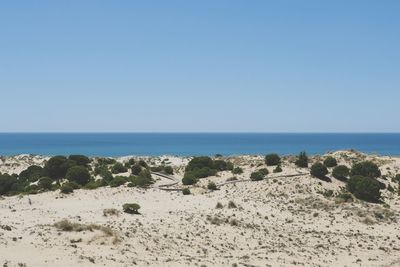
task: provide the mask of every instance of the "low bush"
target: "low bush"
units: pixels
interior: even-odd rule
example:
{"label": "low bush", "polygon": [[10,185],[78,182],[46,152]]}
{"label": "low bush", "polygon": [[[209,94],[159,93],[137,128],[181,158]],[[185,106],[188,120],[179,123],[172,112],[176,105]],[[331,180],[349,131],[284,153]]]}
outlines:
{"label": "low bush", "polygon": [[328,173],[328,171],[325,165],[321,163],[316,163],[312,165],[310,171],[311,175],[318,178],[324,178]]}
{"label": "low bush", "polygon": [[346,181],[348,176],[349,176],[350,171],[348,167],[343,165],[339,165],[334,168],[332,172],[332,176],[337,179],[342,181]]}
{"label": "low bush", "polygon": [[325,166],[331,168],[329,167],[333,167],[337,166],[337,161],[334,157],[330,156],[329,156],[324,160],[324,164]]}
{"label": "low bush", "polygon": [[217,190],[217,187],[215,183],[211,181],[210,181],[207,186],[207,188],[210,190],[214,190],[212,191]]}
{"label": "low bush", "polygon": [[267,154],[265,157],[265,162],[267,165],[268,166],[272,166],[279,165],[281,163],[281,159],[279,155],[275,153],[271,153],[273,154]]}
{"label": "low bush", "polygon": [[185,185],[192,185],[197,183],[197,178],[193,175],[189,173],[185,173],[184,177],[182,179],[182,184]]}
{"label": "low bush", "polygon": [[0,195],[4,195],[10,192],[17,185],[18,181],[18,179],[14,176],[7,174],[1,174],[0,177]]}
{"label": "low bush", "polygon": [[51,178],[47,177],[43,177],[41,178],[40,178],[38,182],[38,186],[42,189],[46,190],[50,190],[52,187],[53,180]]}
{"label": "low bush", "polygon": [[66,179],[70,180],[68,181],[73,181],[81,185],[84,185],[88,183],[91,178],[89,171],[85,167],[77,165],[78,166],[74,166],[68,169],[66,176]]}
{"label": "low bush", "polygon": [[358,175],[355,175],[350,178],[347,183],[347,187],[348,191],[352,193],[356,198],[367,201],[372,202],[378,202],[380,199],[381,195],[380,191],[381,187],[380,183],[375,179],[370,177],[366,177]]}
{"label": "low bush", "polygon": [[400,186],[400,174],[396,174],[395,178],[394,176],[394,181],[398,183],[399,183]]}
{"label": "low bush", "polygon": [[139,211],[137,211],[141,208],[139,204],[135,203],[126,203],[124,204],[123,205],[123,210],[125,213],[134,214],[139,214]]}
{"label": "low bush", "polygon": [[229,201],[228,204],[228,208],[233,209],[233,208],[237,208],[237,206],[233,201]]}
{"label": "low bush", "polygon": [[110,187],[118,187],[126,183],[127,182],[127,178],[123,176],[117,176],[113,178],[109,183]]}
{"label": "low bush", "polygon": [[63,184],[60,189],[61,193],[65,194],[69,194],[73,192],[75,190],[67,183],[65,184]]}
{"label": "low bush", "polygon": [[190,195],[191,193],[189,188],[184,188],[182,191],[183,195]]}
{"label": "low bush", "polygon": [[111,169],[111,172],[114,174],[124,173],[128,171],[128,170],[122,163],[118,162],[114,164]]}
{"label": "low bush", "polygon": [[146,170],[148,169],[143,169],[139,174],[138,176],[134,176],[131,178],[131,182],[136,186],[145,187],[153,183],[154,181],[152,178],[150,171]]}
{"label": "low bush", "polygon": [[274,168],[273,173],[278,173],[282,172],[282,168],[280,166],[276,166],[276,168]]}
{"label": "low bush", "polygon": [[263,169],[259,169],[258,172],[262,173],[265,177],[266,176],[270,173],[269,172],[267,168],[261,168]]}
{"label": "low bush", "polygon": [[363,176],[372,178],[376,178],[381,176],[381,172],[376,164],[370,161],[362,161],[364,162],[357,163],[352,166],[351,173],[352,176]]}
{"label": "low bush", "polygon": [[30,166],[19,174],[19,181],[23,182],[27,181],[28,182],[35,182],[40,178],[42,177],[43,173],[43,168],[39,166],[35,165],[32,165]]}
{"label": "low bush", "polygon": [[308,167],[308,157],[306,153],[307,152],[300,152],[300,154],[298,156],[297,160],[295,161],[295,165],[299,167],[304,168]]}
{"label": "low bush", "polygon": [[82,155],[71,155],[67,158],[70,160],[74,161],[77,165],[86,166],[92,161],[86,156]]}
{"label": "low bush", "polygon": [[232,173],[235,174],[242,174],[243,173],[243,169],[240,167],[236,167],[232,169]]}
{"label": "low bush", "polygon": [[252,172],[250,176],[250,179],[253,181],[259,181],[264,179],[265,175],[262,173],[258,171],[254,172]]}
{"label": "low bush", "polygon": [[29,185],[24,188],[24,192],[28,194],[37,194],[39,192],[39,188],[38,186],[33,184],[34,185]]}
{"label": "low bush", "polygon": [[131,171],[133,175],[140,175],[138,174],[142,171],[142,167],[138,164],[136,164],[132,166]]}

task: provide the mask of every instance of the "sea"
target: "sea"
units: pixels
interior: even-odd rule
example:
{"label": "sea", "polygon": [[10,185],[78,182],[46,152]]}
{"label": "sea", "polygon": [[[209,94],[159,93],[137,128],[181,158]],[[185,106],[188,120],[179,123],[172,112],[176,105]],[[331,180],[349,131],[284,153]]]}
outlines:
{"label": "sea", "polygon": [[5,156],[24,154],[45,155],[59,155],[82,154],[89,156],[107,156],[112,157],[132,155],[144,156],[142,155],[154,156],[167,155],[186,156],[213,155],[220,154],[225,156],[249,154],[254,155],[263,155],[267,153],[277,153],[281,155],[297,154],[303,150],[312,155],[326,153],[331,151],[352,149],[362,152],[383,155],[400,156],[400,133],[0,133],[0,155]]}

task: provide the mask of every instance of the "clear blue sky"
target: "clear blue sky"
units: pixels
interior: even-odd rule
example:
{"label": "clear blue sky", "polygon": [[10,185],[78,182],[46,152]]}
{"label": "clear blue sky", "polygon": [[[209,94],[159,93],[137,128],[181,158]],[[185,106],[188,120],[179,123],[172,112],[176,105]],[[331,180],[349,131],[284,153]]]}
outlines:
{"label": "clear blue sky", "polygon": [[366,0],[352,1],[244,1],[87,1],[0,1],[0,131],[133,131],[192,131],[299,132],[400,132],[400,1],[370,1]]}

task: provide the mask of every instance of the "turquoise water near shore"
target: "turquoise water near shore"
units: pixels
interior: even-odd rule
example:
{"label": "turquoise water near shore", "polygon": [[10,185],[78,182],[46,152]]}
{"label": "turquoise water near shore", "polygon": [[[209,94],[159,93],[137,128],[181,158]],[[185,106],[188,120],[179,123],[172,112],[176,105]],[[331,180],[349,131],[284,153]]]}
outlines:
{"label": "turquoise water near shore", "polygon": [[0,133],[0,155],[34,154],[47,155],[57,155],[84,154],[90,156],[109,156],[142,155],[156,156],[161,155],[176,155],[180,156],[201,155],[213,155],[217,154],[228,155],[253,154],[263,154],[271,152],[275,152],[283,155],[288,154],[296,154],[304,150],[311,154],[321,154],[331,151],[346,149],[353,149],[368,153],[375,153],[383,155],[400,155],[400,134],[396,133],[361,134],[313,133]]}

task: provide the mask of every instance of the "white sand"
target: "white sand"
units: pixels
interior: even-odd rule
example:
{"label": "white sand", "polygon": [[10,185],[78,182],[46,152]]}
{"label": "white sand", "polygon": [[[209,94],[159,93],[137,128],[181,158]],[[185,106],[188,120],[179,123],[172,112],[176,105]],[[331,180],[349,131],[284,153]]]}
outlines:
{"label": "white sand", "polygon": [[[306,169],[298,169],[287,158],[283,165],[284,173],[272,174],[273,167],[268,167],[270,173],[265,180],[257,182],[245,181],[222,185],[218,191],[210,192],[205,188],[209,180],[221,184],[233,175],[229,172],[219,173],[218,177],[203,178],[196,186],[191,188],[193,195],[185,196],[180,192],[163,191],[157,186],[172,182],[159,176],[151,189],[130,188],[126,187],[112,188],[107,187],[94,190],[77,190],[69,195],[61,195],[59,191],[42,193],[37,195],[5,197],[0,200],[0,264],[17,267],[19,263],[29,266],[135,266],[231,266],[235,263],[242,266],[400,266],[400,226],[399,222],[400,196],[383,189],[384,200],[391,208],[385,208],[380,204],[370,204],[359,201],[351,203],[336,203],[334,197],[324,197],[320,192],[330,189],[337,193],[345,184],[333,178],[331,184],[306,175],[294,177],[284,177],[289,174],[308,173]],[[64,232],[58,230],[51,225],[65,218],[77,223],[110,226],[122,241],[114,244],[114,237],[107,236],[100,231]],[[46,158],[26,156],[7,158],[0,162],[0,172],[19,172],[34,162],[41,165]],[[229,159],[245,169],[244,174],[236,176],[240,180],[248,180],[251,171],[264,167],[262,157],[242,156]],[[103,216],[103,210],[109,208],[122,209],[122,203],[135,202],[141,205],[141,216],[122,213],[118,216]],[[400,172],[400,159],[396,158],[367,156],[379,163],[383,174]],[[334,152],[341,163],[350,165],[353,159],[368,157],[362,154],[347,152]],[[188,158],[168,157],[171,164],[181,171],[175,176],[181,178]],[[145,160],[161,163],[166,157],[154,157]],[[231,199],[239,208],[230,209],[226,206]],[[397,190],[397,185],[391,181],[381,179],[385,184],[389,183]],[[222,209],[214,208],[218,202],[224,204]],[[11,231],[5,230],[5,226],[11,227]],[[123,162],[129,158],[120,158]],[[183,187],[179,183],[176,188]]]}

